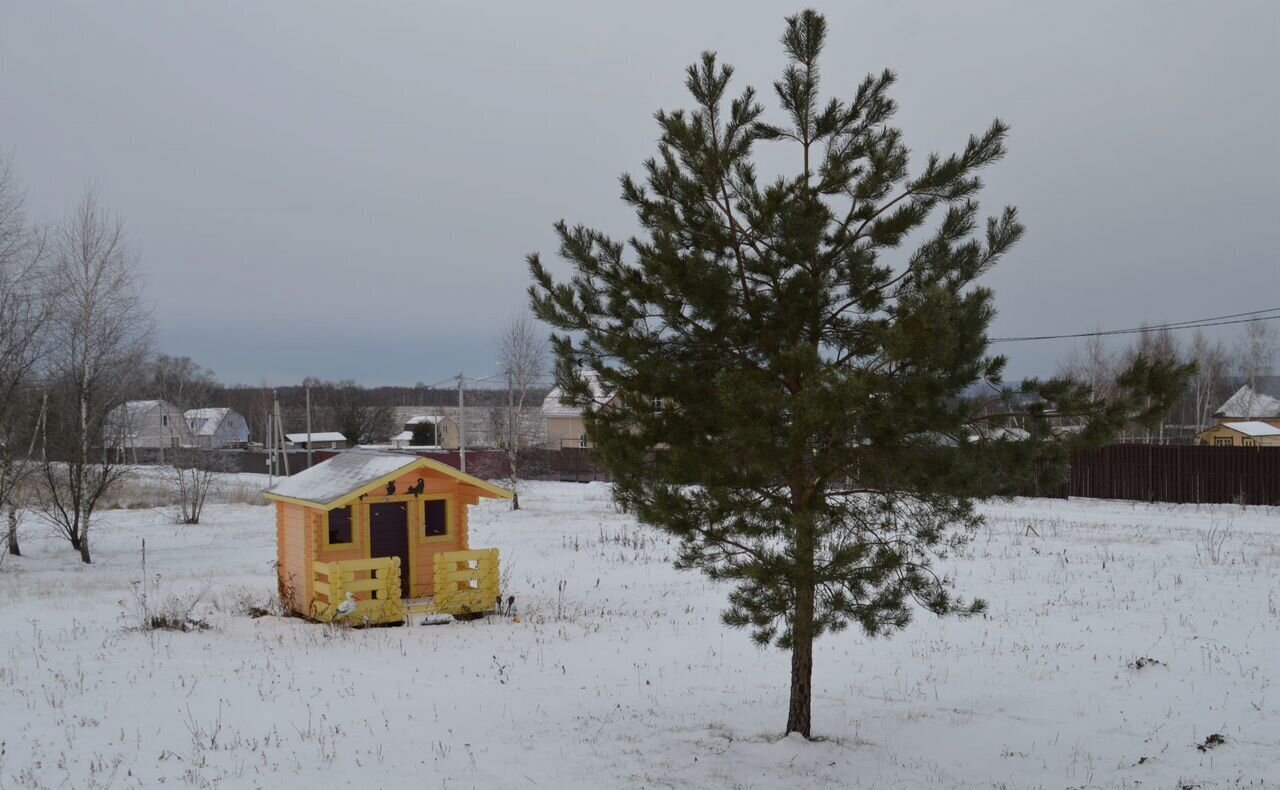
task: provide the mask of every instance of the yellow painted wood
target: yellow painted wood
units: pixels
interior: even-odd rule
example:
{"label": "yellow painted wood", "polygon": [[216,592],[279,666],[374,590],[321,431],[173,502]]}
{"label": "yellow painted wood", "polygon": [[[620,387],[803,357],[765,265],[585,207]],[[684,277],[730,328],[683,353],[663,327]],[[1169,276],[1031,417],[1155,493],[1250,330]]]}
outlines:
{"label": "yellow painted wood", "polygon": [[[315,575],[327,577],[328,582],[313,581],[312,617],[323,622],[332,622],[338,619],[336,608],[344,600],[347,593],[371,593],[370,597],[357,600],[356,611],[340,620],[353,625],[371,625],[404,621],[404,609],[400,597],[400,558],[376,558],[371,560],[346,560],[312,564]],[[357,572],[372,574],[372,578],[354,579]]]}
{"label": "yellow painted wood", "polygon": [[340,566],[341,572],[348,573],[385,570],[390,562],[399,565],[399,557],[388,558],[379,557],[370,559],[350,560],[342,560],[324,564]]}
{"label": "yellow painted wood", "polygon": [[359,548],[359,531],[357,522],[358,508],[351,506],[352,541],[344,543],[330,543],[329,538],[329,520],[332,509],[326,509],[320,512],[320,534],[322,552],[350,550]]}
{"label": "yellow painted wood", "polygon": [[346,592],[358,593],[362,592],[385,591],[387,587],[387,579],[369,579],[344,582],[342,587],[344,596]]}
{"label": "yellow painted wood", "polygon": [[472,550],[463,550],[447,552],[441,552],[436,555],[436,562],[471,562],[479,560],[490,560],[496,564],[498,555],[498,549],[476,549]]}
{"label": "yellow painted wood", "polygon": [[500,591],[499,551],[494,549],[439,552],[434,559],[434,603],[439,611],[454,614],[480,613],[493,610]]}
{"label": "yellow painted wood", "polygon": [[[418,542],[424,544],[452,543],[456,541],[458,532],[457,511],[454,494],[449,493],[423,494],[421,501],[415,508],[415,521],[410,526],[416,533]],[[446,534],[437,536],[425,536],[425,505],[426,501],[445,501],[445,512]]]}

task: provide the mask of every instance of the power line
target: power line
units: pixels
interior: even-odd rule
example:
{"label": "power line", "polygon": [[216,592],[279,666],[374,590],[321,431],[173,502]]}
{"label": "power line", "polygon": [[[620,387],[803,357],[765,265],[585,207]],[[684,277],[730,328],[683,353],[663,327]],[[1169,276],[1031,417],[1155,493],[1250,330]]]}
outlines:
{"label": "power line", "polygon": [[1081,338],[1131,334],[1138,334],[1155,331],[1189,329],[1276,320],[1280,320],[1280,314],[1268,316],[1264,314],[1280,312],[1280,307],[1200,319],[1113,330],[1104,330],[1066,334],[991,338],[989,343],[1001,343]]}
{"label": "power line", "polygon": [[[1005,337],[991,338],[988,343],[1005,343],[1084,338],[1146,333],[1155,331],[1191,329],[1267,321],[1280,320],[1280,307],[1264,309],[1211,317],[1121,329],[1049,335]],[[468,384],[486,383],[505,379],[504,372],[485,376],[465,376]],[[425,390],[458,381],[459,376],[455,375],[425,386]],[[536,376],[538,384],[555,384],[555,376]]]}

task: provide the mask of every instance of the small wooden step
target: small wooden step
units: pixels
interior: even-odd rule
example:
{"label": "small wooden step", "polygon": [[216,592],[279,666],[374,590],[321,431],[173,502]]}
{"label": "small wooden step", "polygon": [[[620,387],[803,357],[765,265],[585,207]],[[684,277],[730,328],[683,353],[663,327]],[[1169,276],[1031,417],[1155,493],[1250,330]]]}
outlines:
{"label": "small wooden step", "polygon": [[433,598],[421,598],[419,599],[403,599],[402,604],[407,618],[439,613]]}

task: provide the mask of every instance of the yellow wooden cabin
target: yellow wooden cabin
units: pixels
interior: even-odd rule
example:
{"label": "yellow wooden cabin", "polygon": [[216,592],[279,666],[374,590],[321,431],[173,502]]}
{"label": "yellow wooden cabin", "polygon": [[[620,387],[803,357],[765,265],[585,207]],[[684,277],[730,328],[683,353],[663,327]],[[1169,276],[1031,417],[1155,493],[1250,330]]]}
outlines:
{"label": "yellow wooden cabin", "polygon": [[1197,434],[1200,444],[1212,446],[1247,447],[1280,446],[1280,420],[1256,420],[1254,421],[1225,421]]}
{"label": "yellow wooden cabin", "polygon": [[[500,593],[497,549],[470,549],[467,509],[483,497],[511,499],[510,492],[431,459],[404,453],[355,449],[346,451],[282,481],[264,494],[276,504],[280,597],[293,611],[316,620],[371,624],[400,622],[419,614],[475,614],[492,610]],[[350,592],[355,602],[354,611],[339,612]]]}

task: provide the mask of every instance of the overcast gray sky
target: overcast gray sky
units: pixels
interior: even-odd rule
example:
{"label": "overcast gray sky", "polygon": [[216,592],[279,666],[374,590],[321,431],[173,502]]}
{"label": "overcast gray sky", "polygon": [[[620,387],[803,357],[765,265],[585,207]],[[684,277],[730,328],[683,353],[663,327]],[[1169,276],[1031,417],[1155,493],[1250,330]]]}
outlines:
{"label": "overcast gray sky", "polygon": [[[780,71],[782,19],[802,4],[726,2],[238,2],[0,0],[0,150],[11,154],[36,216],[55,220],[90,182],[124,219],[146,277],[162,351],[191,356],[230,382],[290,382],[309,375],[374,383],[434,382],[461,369],[478,376],[495,371],[495,330],[524,300],[528,251],[555,258],[551,223],[562,217],[625,237],[635,225],[618,199],[617,178],[655,151],[654,110],[687,106],[682,69],[708,48],[737,67],[738,82],[765,90]],[[1010,155],[987,174],[984,208],[1018,205],[1029,235],[986,281],[997,292],[996,336],[1066,332],[1208,316],[1280,306],[1280,2],[898,2],[814,3],[829,16],[825,88],[848,96],[867,71],[897,70],[898,122],[916,153],[954,150],[998,115],[1012,124]],[[1049,373],[1068,343],[1005,346],[1014,375]]]}

